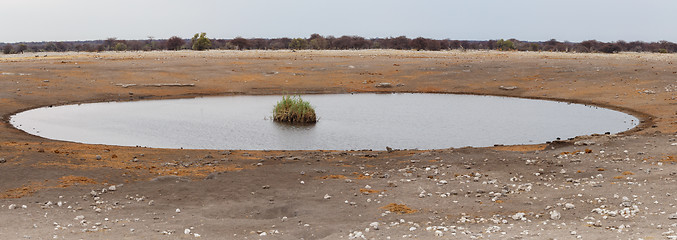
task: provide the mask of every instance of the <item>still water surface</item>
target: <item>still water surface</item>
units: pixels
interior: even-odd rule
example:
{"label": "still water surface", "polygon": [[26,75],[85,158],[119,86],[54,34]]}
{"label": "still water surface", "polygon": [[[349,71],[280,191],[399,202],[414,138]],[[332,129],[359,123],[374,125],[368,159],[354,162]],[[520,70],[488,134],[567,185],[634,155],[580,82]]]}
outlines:
{"label": "still water surface", "polygon": [[293,126],[271,122],[272,108],[282,96],[232,96],[185,99],[97,103],[34,109],[14,115],[9,121],[16,127],[28,133],[46,138],[83,143],[166,148],[203,149],[292,150],[344,150],[365,149],[384,150],[387,146],[398,149],[433,149],[470,146],[480,147],[498,144],[532,144],[584,135],[609,132],[616,133],[631,129],[639,123],[638,119],[625,113],[597,107],[559,102],[488,96],[441,94],[333,94],[329,95],[307,95],[302,97],[315,107],[320,120],[313,126]]}

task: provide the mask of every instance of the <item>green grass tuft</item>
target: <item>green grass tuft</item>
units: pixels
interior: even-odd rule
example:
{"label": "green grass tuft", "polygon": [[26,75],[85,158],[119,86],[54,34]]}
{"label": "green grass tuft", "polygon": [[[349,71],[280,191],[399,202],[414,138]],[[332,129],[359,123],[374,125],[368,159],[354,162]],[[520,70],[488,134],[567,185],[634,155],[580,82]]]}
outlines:
{"label": "green grass tuft", "polygon": [[278,102],[274,109],[273,114],[273,120],[278,122],[282,122],[296,124],[314,123],[317,122],[317,117],[314,109],[309,102],[302,100],[300,96],[283,96],[282,100]]}

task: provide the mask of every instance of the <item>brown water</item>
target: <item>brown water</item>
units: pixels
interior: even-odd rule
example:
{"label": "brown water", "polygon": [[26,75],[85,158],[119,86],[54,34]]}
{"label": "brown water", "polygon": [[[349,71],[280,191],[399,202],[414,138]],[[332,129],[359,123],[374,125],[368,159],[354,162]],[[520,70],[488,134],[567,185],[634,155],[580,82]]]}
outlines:
{"label": "brown water", "polygon": [[84,143],[165,148],[213,149],[284,150],[342,150],[365,149],[383,150],[387,146],[398,149],[433,149],[469,146],[479,147],[500,144],[532,144],[584,135],[609,132],[616,133],[631,129],[639,123],[638,119],[625,113],[597,107],[559,102],[502,97],[444,94],[334,94],[330,95],[307,95],[302,97],[315,107],[320,120],[313,126],[293,126],[276,123],[270,120],[273,107],[282,96],[233,96],[186,99],[98,103],[34,109],[14,115],[10,121],[14,126],[31,134],[52,139]]}

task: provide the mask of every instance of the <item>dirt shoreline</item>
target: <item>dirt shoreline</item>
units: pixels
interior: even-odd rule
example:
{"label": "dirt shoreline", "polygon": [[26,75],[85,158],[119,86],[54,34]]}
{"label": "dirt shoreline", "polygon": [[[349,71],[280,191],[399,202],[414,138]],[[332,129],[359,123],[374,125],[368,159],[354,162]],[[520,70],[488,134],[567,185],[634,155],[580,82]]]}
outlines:
{"label": "dirt shoreline", "polygon": [[[234,239],[365,239],[405,238],[428,239],[445,238],[585,238],[670,238],[677,235],[677,221],[670,217],[677,212],[675,188],[677,144],[677,70],[672,64],[677,58],[674,54],[590,54],[498,52],[426,52],[383,50],[359,51],[251,51],[72,53],[25,54],[0,57],[0,126],[0,239],[88,238],[145,239],[177,238]],[[547,145],[449,149],[422,151],[253,151],[157,149],[80,144],[37,138],[12,127],[8,118],[15,113],[42,106],[108,101],[127,101],[241,94],[277,94],[286,93],[412,92],[488,95],[562,101],[599,106],[629,113],[642,120],[640,126],[618,135],[584,136]],[[388,88],[377,87],[383,81],[393,84]]]}

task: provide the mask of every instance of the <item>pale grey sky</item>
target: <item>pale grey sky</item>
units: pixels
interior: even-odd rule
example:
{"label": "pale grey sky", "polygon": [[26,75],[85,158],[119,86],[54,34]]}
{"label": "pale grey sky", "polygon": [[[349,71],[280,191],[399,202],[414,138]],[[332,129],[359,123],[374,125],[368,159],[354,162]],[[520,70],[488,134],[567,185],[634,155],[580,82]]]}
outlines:
{"label": "pale grey sky", "polygon": [[336,36],[357,35],[369,38],[376,37],[394,37],[404,35],[411,38],[419,36],[438,39],[486,40],[515,38],[520,40],[543,41],[553,38],[562,41],[580,41],[594,39],[601,41],[633,40],[652,41],[668,40],[677,43],[677,32],[673,26],[677,21],[677,0],[577,0],[560,1],[538,0],[467,0],[463,1],[421,0],[336,0],[332,1],[316,0],[241,0],[237,1],[197,0],[122,0],[110,1],[88,0],[0,0],[0,42],[87,40],[104,39],[110,37],[125,39],[167,38],[175,35],[189,39],[195,32],[206,32],[209,38],[233,38],[239,35],[246,38],[307,37],[313,33]]}

